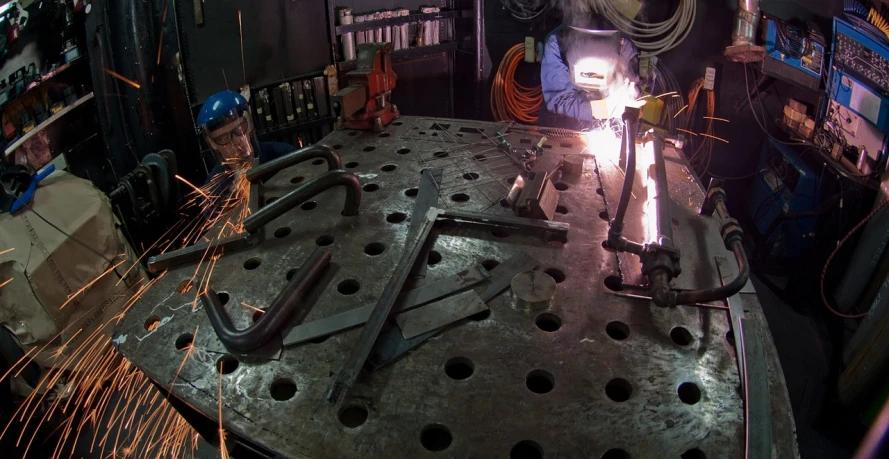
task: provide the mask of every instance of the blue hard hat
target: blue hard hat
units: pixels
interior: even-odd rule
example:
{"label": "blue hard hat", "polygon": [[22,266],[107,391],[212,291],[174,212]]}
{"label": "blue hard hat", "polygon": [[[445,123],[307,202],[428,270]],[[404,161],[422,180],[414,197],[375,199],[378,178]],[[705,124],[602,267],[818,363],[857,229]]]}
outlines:
{"label": "blue hard hat", "polygon": [[248,108],[248,102],[242,95],[236,92],[228,90],[224,90],[211,95],[204,103],[199,113],[196,121],[199,127],[207,127],[218,123],[227,119],[234,114],[240,115]]}

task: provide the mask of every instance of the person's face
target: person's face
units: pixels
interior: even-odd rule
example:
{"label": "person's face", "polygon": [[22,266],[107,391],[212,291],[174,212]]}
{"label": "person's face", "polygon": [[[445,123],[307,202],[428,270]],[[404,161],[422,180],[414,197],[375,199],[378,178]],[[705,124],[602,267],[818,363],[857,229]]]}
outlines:
{"label": "person's face", "polygon": [[212,131],[207,134],[207,140],[211,147],[216,152],[218,159],[222,165],[230,165],[234,163],[249,160],[253,155],[250,139],[250,124],[247,116],[242,116],[237,119]]}

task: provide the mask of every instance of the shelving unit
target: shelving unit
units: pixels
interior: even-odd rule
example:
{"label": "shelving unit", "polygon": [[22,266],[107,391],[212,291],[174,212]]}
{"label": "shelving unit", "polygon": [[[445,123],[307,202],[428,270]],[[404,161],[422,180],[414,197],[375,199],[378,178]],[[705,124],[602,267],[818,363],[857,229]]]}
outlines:
{"label": "shelving unit", "polygon": [[12,98],[0,103],[0,110],[4,109],[14,102],[20,99],[32,91],[42,86],[43,83],[62,73],[84,59],[83,57],[78,57],[68,63],[61,65],[55,69],[41,76],[39,80],[31,84],[21,93]]}
{"label": "shelving unit", "polygon": [[[444,52],[453,51],[457,49],[457,42],[447,42],[436,45],[417,47],[402,50],[392,51],[390,55],[392,62],[395,63],[418,59]],[[353,60],[338,63],[338,68],[340,72],[346,72],[356,68],[357,62]]]}
{"label": "shelving unit", "polygon": [[410,15],[356,23],[349,25],[341,25],[335,27],[335,34],[339,36],[348,33],[363,31],[385,26],[436,20],[450,19],[462,17],[465,15],[471,15],[471,11],[465,10],[448,10],[435,13],[418,13]]}
{"label": "shelving unit", "polygon": [[8,147],[4,153],[5,158],[28,140],[44,129],[76,108],[95,97],[94,93],[90,92],[76,101],[72,104],[65,107],[62,110],[48,118]]}

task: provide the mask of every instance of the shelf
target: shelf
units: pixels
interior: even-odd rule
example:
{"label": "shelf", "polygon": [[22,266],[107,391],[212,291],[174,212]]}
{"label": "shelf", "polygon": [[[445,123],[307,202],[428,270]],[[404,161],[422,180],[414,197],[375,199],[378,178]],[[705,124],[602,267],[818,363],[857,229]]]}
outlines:
{"label": "shelf", "polygon": [[[416,47],[389,52],[391,60],[394,63],[412,60],[426,57],[457,49],[457,42],[447,42],[435,45]],[[343,72],[354,70],[357,66],[357,60],[351,60],[338,63],[338,71]]]}
{"label": "shelf", "polygon": [[6,157],[13,152],[29,139],[48,126],[64,116],[75,108],[92,99],[95,97],[93,92],[91,92],[76,101],[72,104],[63,108],[62,110],[48,118],[8,147],[4,153]]}
{"label": "shelf", "polygon": [[51,71],[41,76],[39,80],[31,83],[22,93],[17,95],[13,98],[6,101],[0,104],[0,109],[4,109],[14,102],[18,100],[35,89],[41,87],[44,82],[58,75],[71,67],[75,64],[83,59],[83,56],[76,58],[70,62],[62,65]]}
{"label": "shelf", "polygon": [[327,124],[331,124],[335,121],[333,117],[325,116],[320,118],[300,123],[281,126],[274,129],[260,132],[256,135],[259,137],[276,136],[290,133],[290,132],[303,130],[321,126]]}
{"label": "shelf", "polygon": [[384,26],[444,19],[449,19],[463,17],[464,11],[471,15],[470,10],[450,10],[434,13],[417,13],[404,16],[389,18],[337,26],[335,30],[336,35],[340,35],[378,28]]}

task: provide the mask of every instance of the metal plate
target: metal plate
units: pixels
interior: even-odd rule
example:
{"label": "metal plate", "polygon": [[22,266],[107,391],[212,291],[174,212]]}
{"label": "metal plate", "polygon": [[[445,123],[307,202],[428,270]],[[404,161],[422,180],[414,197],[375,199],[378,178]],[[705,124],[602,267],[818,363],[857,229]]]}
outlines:
{"label": "metal plate", "polygon": [[[218,342],[203,311],[191,311],[194,291],[180,295],[175,286],[194,275],[195,266],[170,271],[137,303],[116,329],[120,350],[162,386],[170,387],[185,353],[175,348],[177,337],[198,330],[192,359],[184,363],[172,388],[176,395],[215,421],[221,402],[223,423],[229,434],[245,437],[267,450],[289,457],[431,457],[431,434],[446,432],[452,441],[437,455],[449,457],[505,457],[521,441],[534,441],[548,457],[599,457],[610,449],[622,449],[634,457],[677,457],[696,447],[710,457],[741,457],[744,450],[743,406],[737,391],[739,379],[733,350],[725,337],[729,325],[726,312],[689,307],[664,310],[642,301],[605,294],[604,278],[618,271],[617,256],[602,249],[608,224],[596,214],[606,206],[598,188],[613,202],[622,174],[600,166],[588,156],[582,177],[561,183],[558,221],[571,224],[566,242],[542,243],[540,236],[458,227],[443,227],[434,242],[425,283],[442,279],[478,263],[502,261],[524,250],[559,282],[554,302],[546,316],[513,310],[507,291],[489,301],[490,315],[453,326],[387,367],[362,375],[345,400],[330,408],[323,396],[361,332],[357,328],[320,341],[285,348],[278,361],[242,358],[235,372],[222,375],[222,401],[216,400],[220,376],[213,366],[220,355],[206,351]],[[360,214],[353,218],[340,216],[344,191],[334,188],[318,196],[313,210],[294,209],[270,224],[268,235],[285,226],[291,234],[218,259],[210,286],[231,295],[226,307],[237,327],[249,323],[251,312],[238,303],[257,304],[284,285],[286,273],[304,260],[321,235],[333,236],[333,274],[305,322],[375,303],[403,250],[413,199],[407,191],[417,186],[422,168],[439,166],[445,169],[438,207],[510,215],[499,203],[509,187],[505,173],[491,165],[507,162],[475,128],[491,134],[504,126],[493,123],[403,117],[381,133],[339,131],[322,140],[341,153],[344,164],[375,191],[365,191]],[[712,258],[724,253],[718,231],[690,214],[680,218],[679,232],[699,246],[682,246],[684,275],[713,287],[720,282]],[[790,408],[774,345],[762,324],[772,396],[774,441],[779,458],[796,455]],[[277,174],[265,190],[266,197],[280,196],[297,185],[290,183],[322,173],[326,166],[305,163]],[[551,140],[537,169],[553,169],[563,154],[577,154],[584,148],[578,139]],[[296,395],[284,401],[273,398],[273,386],[286,378],[296,384]],[[690,405],[679,397],[679,386],[691,382],[700,390],[700,400]],[[471,363],[471,375],[462,380],[449,377],[449,362]],[[171,318],[150,334],[142,326],[150,314]],[[680,186],[671,172],[671,188],[691,194],[698,184],[686,176]],[[743,298],[751,320],[763,321],[753,294]],[[670,334],[678,326],[688,331],[688,344],[678,344]],[[372,257],[363,251],[370,243],[382,243],[386,250]],[[507,136],[513,145],[536,138],[517,133]],[[257,269],[244,269],[245,260],[256,257],[262,261]],[[448,135],[433,135],[432,124],[447,125]],[[678,202],[676,207],[697,208],[694,200]],[[638,207],[630,207],[633,218],[640,219]]]}
{"label": "metal plate", "polygon": [[407,312],[398,315],[395,319],[405,339],[409,339],[421,334],[434,330],[488,309],[485,304],[474,291],[467,291]]}

